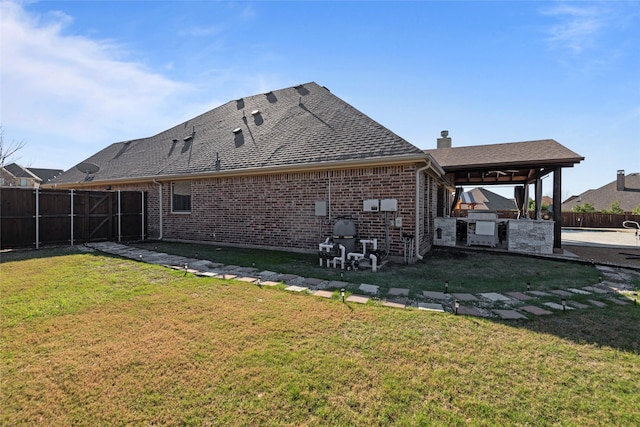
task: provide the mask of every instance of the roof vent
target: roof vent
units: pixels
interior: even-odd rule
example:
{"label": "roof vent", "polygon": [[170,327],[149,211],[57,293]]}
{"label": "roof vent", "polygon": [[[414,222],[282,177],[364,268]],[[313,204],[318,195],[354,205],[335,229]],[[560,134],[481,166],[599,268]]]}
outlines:
{"label": "roof vent", "polygon": [[238,133],[242,132],[242,129],[240,128],[235,128],[232,132],[232,133],[236,134],[240,134]]}
{"label": "roof vent", "polygon": [[256,110],[251,111],[251,115],[254,116],[259,115],[261,113],[260,110],[256,109]]}

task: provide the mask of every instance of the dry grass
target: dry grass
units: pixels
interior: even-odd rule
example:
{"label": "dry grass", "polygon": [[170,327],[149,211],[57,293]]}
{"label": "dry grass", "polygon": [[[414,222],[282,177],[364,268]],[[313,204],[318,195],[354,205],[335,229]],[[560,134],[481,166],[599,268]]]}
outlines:
{"label": "dry grass", "polygon": [[[356,305],[350,308],[340,302],[241,283],[199,278],[154,266],[89,254],[70,254],[62,256],[0,263],[2,283],[2,425],[335,425],[572,425],[640,425],[640,349],[624,335],[602,344],[607,329],[626,328],[639,333],[639,310],[631,305],[512,324],[465,317]],[[603,325],[607,326],[590,332],[583,329]]]}

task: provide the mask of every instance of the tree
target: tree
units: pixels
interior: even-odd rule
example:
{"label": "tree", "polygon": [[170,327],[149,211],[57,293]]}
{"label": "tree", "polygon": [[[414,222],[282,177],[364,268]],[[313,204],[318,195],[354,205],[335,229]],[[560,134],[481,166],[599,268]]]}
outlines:
{"label": "tree", "polygon": [[589,203],[585,203],[582,205],[577,205],[572,208],[572,212],[587,213],[591,213],[595,212],[595,209],[593,205]]}
{"label": "tree", "polygon": [[21,149],[26,145],[24,141],[17,142],[13,141],[9,143],[5,143],[4,136],[4,129],[0,128],[0,167],[4,167],[5,164],[11,161],[13,156]]}
{"label": "tree", "polygon": [[620,201],[614,201],[612,203],[608,209],[604,209],[603,208],[602,213],[609,214],[624,214],[624,210],[620,207]]}

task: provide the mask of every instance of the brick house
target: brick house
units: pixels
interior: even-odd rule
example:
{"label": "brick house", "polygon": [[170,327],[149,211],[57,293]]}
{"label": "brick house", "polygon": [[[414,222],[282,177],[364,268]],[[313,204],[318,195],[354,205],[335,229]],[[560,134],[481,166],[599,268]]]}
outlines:
{"label": "brick house", "polygon": [[37,188],[46,183],[47,183],[56,176],[62,173],[64,171],[57,169],[33,168],[22,166],[16,163],[12,163],[0,168],[0,186],[5,187]]}
{"label": "brick house", "polygon": [[[113,144],[53,180],[51,186],[58,188],[113,190],[142,190],[147,192],[148,234],[150,238],[180,241],[214,242],[219,244],[315,252],[319,242],[330,236],[335,219],[346,215],[356,222],[358,238],[376,238],[388,246],[390,257],[403,256],[403,235],[417,235],[415,250],[417,258],[429,250],[433,239],[433,219],[437,211],[437,195],[445,192],[444,172],[433,158],[334,95],[327,89],[312,82],[301,85],[234,100],[154,136]],[[386,199],[397,200],[397,210],[386,212],[364,208],[365,204]]]}

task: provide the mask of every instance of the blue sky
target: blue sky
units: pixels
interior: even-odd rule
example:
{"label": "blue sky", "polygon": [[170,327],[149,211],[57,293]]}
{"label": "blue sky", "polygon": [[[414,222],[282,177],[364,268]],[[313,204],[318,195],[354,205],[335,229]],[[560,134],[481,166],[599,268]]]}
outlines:
{"label": "blue sky", "polygon": [[[18,163],[34,167],[68,169],[113,142],[151,136],[232,99],[314,81],[420,148],[433,148],[441,130],[448,129],[455,146],[463,146],[553,138],[587,159],[563,173],[563,198],[615,181],[617,169],[640,173],[640,1],[472,1],[350,2],[76,1],[1,1],[1,68],[0,114],[5,142],[23,141],[27,144],[19,153]],[[551,194],[551,179],[545,180],[543,193]],[[510,195],[510,190],[488,189]]]}

